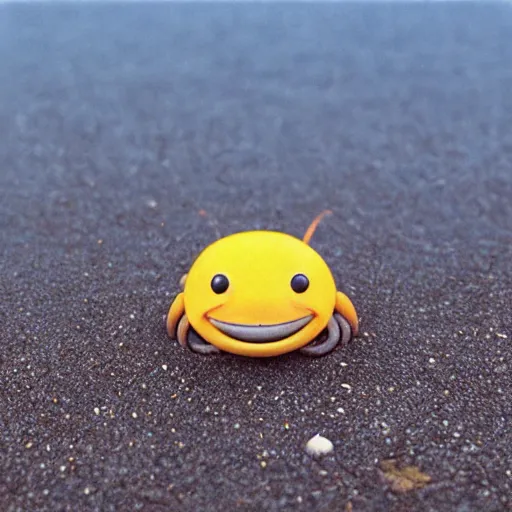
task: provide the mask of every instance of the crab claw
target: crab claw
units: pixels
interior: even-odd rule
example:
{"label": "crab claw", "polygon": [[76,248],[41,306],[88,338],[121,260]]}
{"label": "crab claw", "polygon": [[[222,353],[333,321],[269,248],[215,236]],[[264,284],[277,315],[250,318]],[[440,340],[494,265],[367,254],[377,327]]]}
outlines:
{"label": "crab claw", "polygon": [[177,295],[175,299],[172,303],[167,315],[166,320],[166,324],[167,332],[170,338],[174,339],[176,338],[178,326],[184,312],[184,296],[183,291]]}

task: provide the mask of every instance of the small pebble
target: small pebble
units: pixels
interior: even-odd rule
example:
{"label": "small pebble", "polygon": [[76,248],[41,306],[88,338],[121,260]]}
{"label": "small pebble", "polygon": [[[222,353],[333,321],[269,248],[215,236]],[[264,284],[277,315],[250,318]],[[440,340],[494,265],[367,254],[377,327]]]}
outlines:
{"label": "small pebble", "polygon": [[348,390],[351,390],[352,388],[349,384],[345,383],[343,383],[342,382],[341,387]]}
{"label": "small pebble", "polygon": [[306,447],[306,451],[309,455],[314,456],[318,456],[327,454],[333,451],[334,447],[332,442],[328,439],[317,434],[307,442]]}

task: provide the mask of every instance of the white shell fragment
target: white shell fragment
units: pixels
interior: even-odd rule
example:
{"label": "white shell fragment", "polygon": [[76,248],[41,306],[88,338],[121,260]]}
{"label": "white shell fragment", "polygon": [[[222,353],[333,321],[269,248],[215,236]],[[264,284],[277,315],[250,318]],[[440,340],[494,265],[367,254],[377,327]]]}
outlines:
{"label": "white shell fragment", "polygon": [[306,445],[306,452],[311,456],[318,456],[325,455],[333,451],[334,447],[332,442],[328,439],[317,434],[308,441]]}

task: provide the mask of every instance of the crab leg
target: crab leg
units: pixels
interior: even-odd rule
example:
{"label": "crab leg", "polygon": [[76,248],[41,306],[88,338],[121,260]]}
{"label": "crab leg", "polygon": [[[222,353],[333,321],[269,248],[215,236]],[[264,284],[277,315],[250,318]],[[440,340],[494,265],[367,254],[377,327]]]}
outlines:
{"label": "crab leg", "polygon": [[307,346],[301,349],[300,348],[300,352],[306,355],[315,357],[322,356],[333,350],[336,347],[340,340],[340,327],[333,315],[329,320],[327,327],[328,331],[328,336],[326,340],[320,344]]}
{"label": "crab leg", "polygon": [[177,327],[176,338],[181,346],[190,348],[194,352],[207,355],[209,354],[220,353],[220,350],[216,347],[202,340],[191,328],[186,314],[184,314],[179,321]]}
{"label": "crab leg", "polygon": [[338,313],[334,313],[334,317],[339,325],[341,334],[340,338],[339,343],[341,347],[346,346],[352,337],[352,330],[351,326],[347,320],[343,316]]}
{"label": "crab leg", "polygon": [[358,323],[358,319],[356,311],[350,299],[343,293],[338,291],[336,295],[336,300],[335,311],[339,313],[343,318],[347,320],[351,327],[354,336],[358,335],[359,326]]}
{"label": "crab leg", "polygon": [[193,330],[189,330],[188,339],[188,345],[191,350],[197,353],[205,355],[215,354],[220,353],[220,350],[216,347],[205,341],[196,334]]}
{"label": "crab leg", "polygon": [[177,339],[180,345],[186,348],[188,343],[187,340],[190,327],[190,324],[185,313],[180,320],[178,324],[177,331]]}

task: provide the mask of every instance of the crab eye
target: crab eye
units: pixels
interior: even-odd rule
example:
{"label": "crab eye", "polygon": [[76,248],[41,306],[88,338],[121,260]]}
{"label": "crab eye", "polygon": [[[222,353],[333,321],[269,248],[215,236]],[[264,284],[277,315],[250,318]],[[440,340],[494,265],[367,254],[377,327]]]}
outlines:
{"label": "crab eye", "polygon": [[221,294],[223,293],[228,289],[229,285],[229,281],[225,275],[221,274],[216,274],[213,278],[211,282],[211,287],[213,291],[217,294]]}
{"label": "crab eye", "polygon": [[306,291],[309,286],[309,281],[307,277],[303,274],[297,274],[292,278],[291,283],[291,288],[297,293],[302,293]]}

